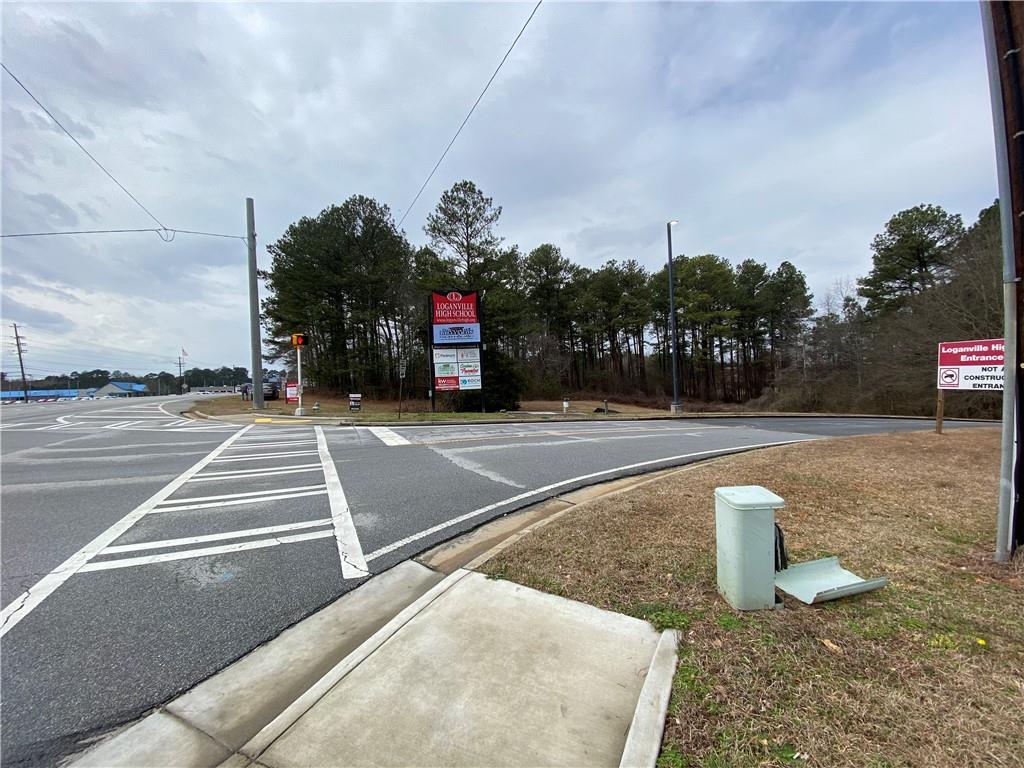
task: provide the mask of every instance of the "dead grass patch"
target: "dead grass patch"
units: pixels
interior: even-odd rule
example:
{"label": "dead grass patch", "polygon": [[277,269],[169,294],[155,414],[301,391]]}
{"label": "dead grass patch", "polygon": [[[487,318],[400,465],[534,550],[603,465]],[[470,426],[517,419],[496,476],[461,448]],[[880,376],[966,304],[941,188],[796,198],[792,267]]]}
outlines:
{"label": "dead grass patch", "polygon": [[[941,436],[925,432],[849,438],[768,449],[701,465],[573,511],[499,554],[481,570],[561,595],[680,629],[683,638],[660,764],[665,767],[790,765],[847,766],[1024,766],[1019,740],[1024,727],[1024,625],[1024,566],[992,563],[998,468],[998,429],[958,429]],[[888,575],[891,585],[879,591],[812,608],[787,598],[785,611],[740,614],[718,597],[715,584],[713,489],[720,485],[763,484],[788,501],[778,515],[794,562],[838,554],[844,566],[863,576]]]}

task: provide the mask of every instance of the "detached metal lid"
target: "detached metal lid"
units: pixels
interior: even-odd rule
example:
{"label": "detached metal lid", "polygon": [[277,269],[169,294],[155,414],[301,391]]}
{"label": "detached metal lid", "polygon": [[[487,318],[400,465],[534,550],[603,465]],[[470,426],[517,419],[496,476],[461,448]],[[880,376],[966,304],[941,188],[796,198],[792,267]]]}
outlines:
{"label": "detached metal lid", "polygon": [[749,486],[740,486],[720,487],[715,489],[715,497],[737,510],[762,509],[767,508],[777,509],[785,506],[785,500],[761,486],[753,485]]}

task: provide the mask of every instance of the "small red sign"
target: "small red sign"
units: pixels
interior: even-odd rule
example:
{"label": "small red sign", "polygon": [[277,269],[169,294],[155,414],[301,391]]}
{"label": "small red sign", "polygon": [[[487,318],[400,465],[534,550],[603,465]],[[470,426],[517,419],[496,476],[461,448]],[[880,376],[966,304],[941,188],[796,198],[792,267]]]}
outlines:
{"label": "small red sign", "polygon": [[987,340],[978,340],[947,342],[940,343],[938,353],[938,364],[940,368],[950,367],[1004,365],[1004,339],[989,339]]}
{"label": "small red sign", "polygon": [[446,391],[459,390],[459,376],[441,376],[434,379],[436,391]]}
{"label": "small red sign", "polygon": [[446,294],[434,291],[432,295],[432,313],[434,325],[453,324],[474,324],[479,322],[477,310],[477,295],[475,291],[464,294],[456,291],[451,291]]}

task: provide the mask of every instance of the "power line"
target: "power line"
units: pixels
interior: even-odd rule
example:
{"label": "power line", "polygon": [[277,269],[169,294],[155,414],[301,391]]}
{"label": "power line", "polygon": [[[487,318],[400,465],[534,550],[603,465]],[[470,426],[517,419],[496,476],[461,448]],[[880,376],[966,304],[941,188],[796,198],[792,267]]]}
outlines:
{"label": "power line", "polygon": [[0,238],[33,237],[38,237],[72,235],[84,235],[130,233],[154,232],[166,242],[171,242],[176,234],[183,234],[234,239],[245,241],[246,237],[234,235],[168,228],[161,229],[151,228],[134,228],[126,229],[85,230],[0,234]]}
{"label": "power line", "polygon": [[153,214],[106,169],[79,141],[39,100],[6,65],[0,62],[0,66],[53,121],[113,182],[140,208],[163,229],[167,229],[163,223]]}
{"label": "power line", "polygon": [[538,0],[532,11],[484,87],[456,132],[428,176],[419,189],[412,201],[405,210],[397,226],[399,230],[402,224],[428,184],[474,112],[507,59],[530,23],[543,1]]}
{"label": "power line", "polygon": [[245,237],[225,234],[168,228],[105,168],[57,118],[27,87],[4,63],[0,61],[0,66],[50,118],[125,194],[155,222],[159,225],[160,229],[116,229],[4,234],[0,237],[37,237],[50,236],[153,232],[166,242],[171,242],[178,233],[245,240]]}

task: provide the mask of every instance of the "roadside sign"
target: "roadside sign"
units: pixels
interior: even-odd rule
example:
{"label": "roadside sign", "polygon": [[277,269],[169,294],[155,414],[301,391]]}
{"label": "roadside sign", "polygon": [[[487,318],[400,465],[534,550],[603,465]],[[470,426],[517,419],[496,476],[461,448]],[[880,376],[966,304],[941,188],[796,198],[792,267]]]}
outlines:
{"label": "roadside sign", "polygon": [[434,363],[454,363],[458,362],[458,348],[434,348],[433,353],[433,357]]}
{"label": "roadside sign", "polygon": [[1003,390],[1004,368],[1004,341],[1000,339],[941,342],[938,346],[938,362],[937,387],[941,390]]}
{"label": "roadside sign", "polygon": [[481,376],[477,375],[475,376],[462,376],[458,377],[458,386],[459,390],[478,390],[482,389],[482,383]]}
{"label": "roadside sign", "polygon": [[472,346],[474,347],[458,347],[455,351],[457,354],[457,359],[460,363],[465,362],[480,361],[480,351],[479,347]]}
{"label": "roadside sign", "polygon": [[460,389],[458,376],[435,376],[435,391],[457,391]]}
{"label": "roadside sign", "polygon": [[349,396],[349,405],[350,411],[361,411],[361,403],[362,395],[350,393]]}
{"label": "roadside sign", "polygon": [[407,369],[407,362],[404,358],[400,360],[399,369],[399,378],[404,379],[405,378]]}
{"label": "roadside sign", "polygon": [[286,401],[287,404],[296,403],[298,402],[298,381],[294,380],[286,381],[285,389]]}
{"label": "roadside sign", "polygon": [[457,291],[449,291],[445,293],[438,291],[432,291],[432,321],[434,325],[461,324],[479,324],[477,298],[477,291],[472,291],[464,294]]}
{"label": "roadside sign", "polygon": [[460,377],[465,376],[474,376],[479,377],[481,373],[480,362],[460,362],[458,365],[458,373]]}
{"label": "roadside sign", "polygon": [[459,373],[459,363],[435,363],[435,377],[444,377],[457,376]]}
{"label": "roadside sign", "polygon": [[470,324],[447,324],[443,325],[437,324],[433,325],[433,344],[450,344],[479,343],[481,339],[481,330],[479,322]]}

